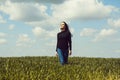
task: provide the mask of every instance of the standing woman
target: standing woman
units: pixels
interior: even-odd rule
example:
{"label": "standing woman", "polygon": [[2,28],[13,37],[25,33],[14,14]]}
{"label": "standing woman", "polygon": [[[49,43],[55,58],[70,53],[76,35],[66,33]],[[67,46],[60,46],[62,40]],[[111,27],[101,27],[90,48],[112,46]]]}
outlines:
{"label": "standing woman", "polygon": [[63,65],[68,63],[68,55],[71,55],[72,53],[72,45],[71,36],[72,36],[67,23],[63,21],[60,25],[60,30],[62,31],[58,33],[57,36],[57,42],[56,51],[59,58],[61,64]]}

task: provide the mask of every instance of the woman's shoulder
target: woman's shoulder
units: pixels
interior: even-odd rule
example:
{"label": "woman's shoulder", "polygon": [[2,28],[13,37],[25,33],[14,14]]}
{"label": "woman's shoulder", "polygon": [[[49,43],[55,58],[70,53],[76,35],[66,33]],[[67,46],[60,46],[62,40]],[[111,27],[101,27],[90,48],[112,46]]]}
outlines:
{"label": "woman's shoulder", "polygon": [[68,31],[64,31],[62,32],[58,32],[57,35],[58,35],[62,34],[68,36],[66,35],[70,35],[70,32]]}
{"label": "woman's shoulder", "polygon": [[60,32],[56,33],[58,34],[62,33]]}

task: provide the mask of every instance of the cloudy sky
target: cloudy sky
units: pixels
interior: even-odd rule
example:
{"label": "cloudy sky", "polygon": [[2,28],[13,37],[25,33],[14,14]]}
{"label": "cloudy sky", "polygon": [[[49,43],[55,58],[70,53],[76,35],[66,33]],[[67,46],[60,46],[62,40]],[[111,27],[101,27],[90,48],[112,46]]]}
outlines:
{"label": "cloudy sky", "polygon": [[106,57],[110,58],[112,57],[116,58],[120,58],[120,4],[120,0],[0,0],[0,57],[13,56],[53,56],[55,55],[56,43],[56,36],[59,31],[60,23],[65,20],[68,24],[73,35],[72,40],[72,56],[89,57]]}

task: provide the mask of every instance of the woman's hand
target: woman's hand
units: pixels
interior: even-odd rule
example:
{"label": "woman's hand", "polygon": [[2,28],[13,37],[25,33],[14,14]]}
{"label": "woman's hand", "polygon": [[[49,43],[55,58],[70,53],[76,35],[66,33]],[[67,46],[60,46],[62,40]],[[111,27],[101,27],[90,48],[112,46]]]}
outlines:
{"label": "woman's hand", "polygon": [[58,57],[58,53],[57,52],[55,53],[56,57]]}
{"label": "woman's hand", "polygon": [[72,55],[72,51],[70,49],[69,51],[69,55]]}

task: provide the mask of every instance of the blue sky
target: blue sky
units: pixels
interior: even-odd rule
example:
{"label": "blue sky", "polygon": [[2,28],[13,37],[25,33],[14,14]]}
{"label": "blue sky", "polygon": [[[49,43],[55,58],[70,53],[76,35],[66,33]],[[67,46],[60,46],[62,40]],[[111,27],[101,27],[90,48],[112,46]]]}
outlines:
{"label": "blue sky", "polygon": [[62,21],[66,21],[68,24],[73,35],[72,40],[72,56],[89,57],[95,57],[120,58],[120,44],[119,46],[120,40],[120,15],[119,17],[120,11],[120,1],[118,0],[43,0],[11,0],[0,0],[0,57],[5,57],[10,56],[8,57],[17,56],[55,56],[56,42],[56,36],[59,31],[59,26]]}

